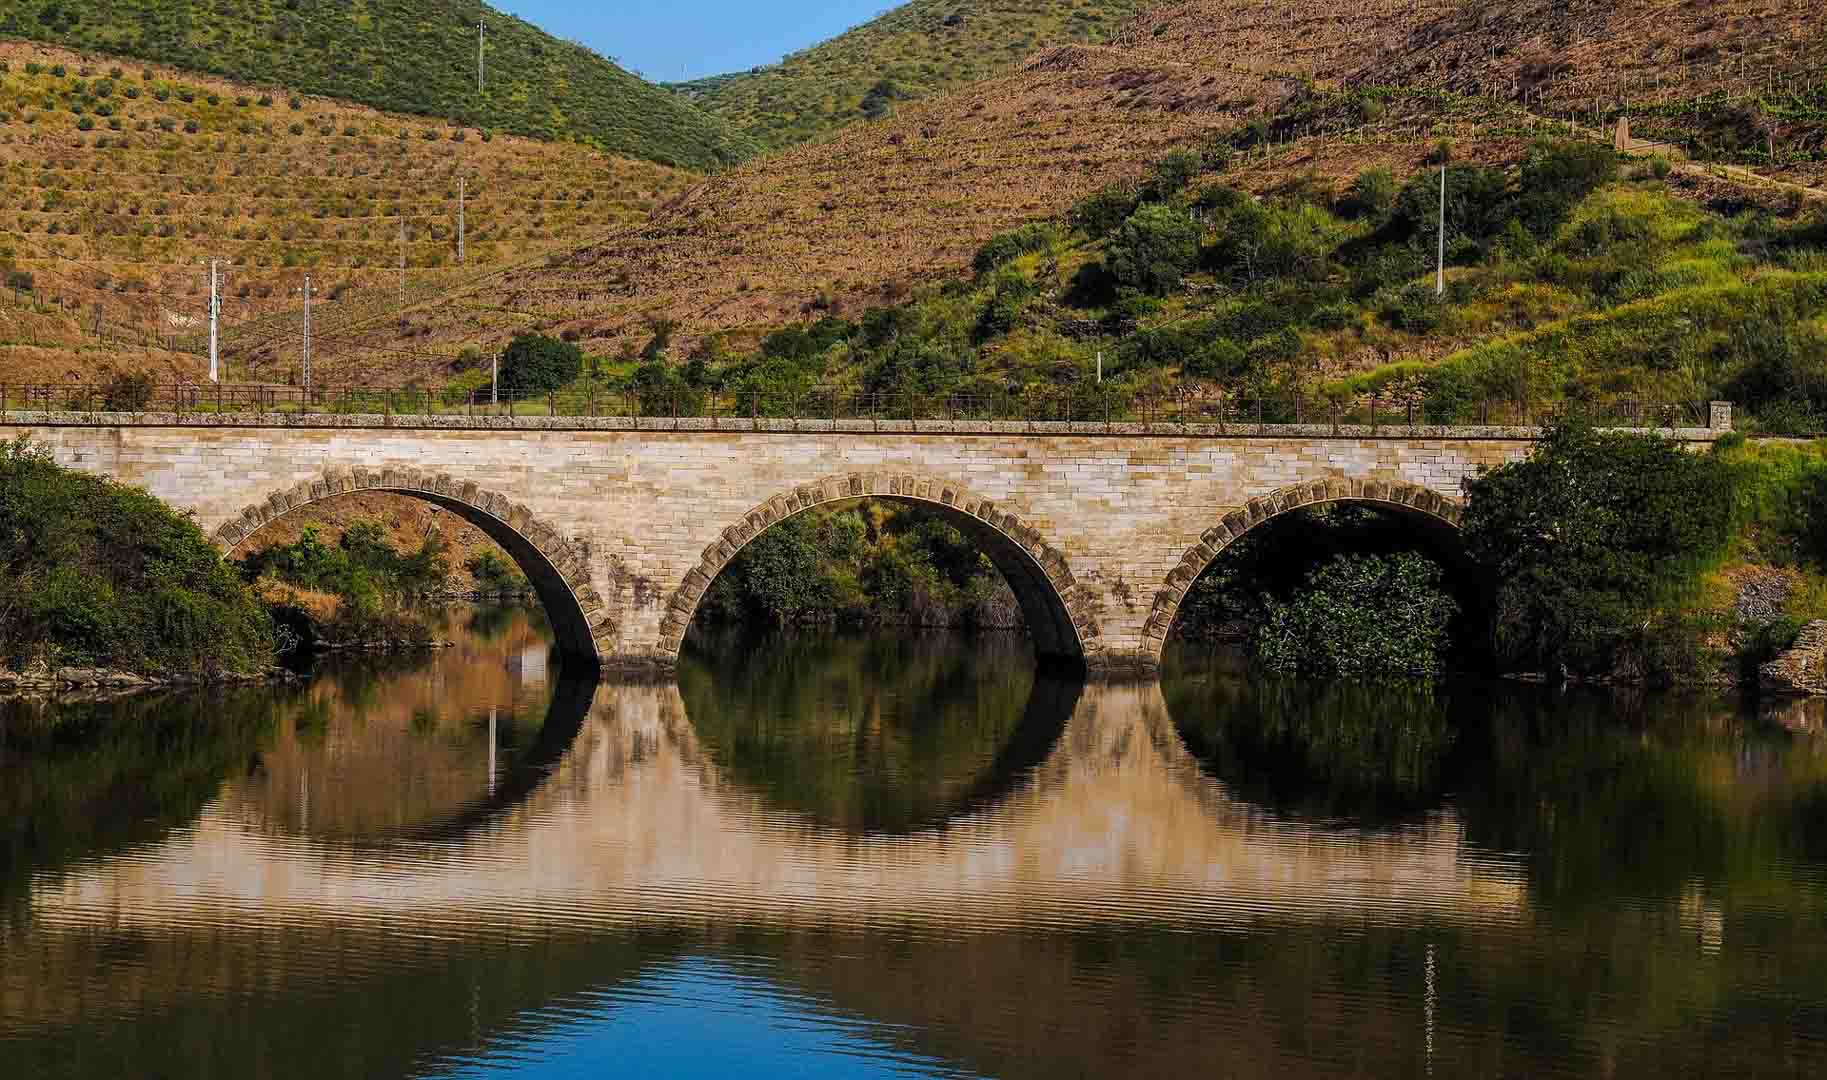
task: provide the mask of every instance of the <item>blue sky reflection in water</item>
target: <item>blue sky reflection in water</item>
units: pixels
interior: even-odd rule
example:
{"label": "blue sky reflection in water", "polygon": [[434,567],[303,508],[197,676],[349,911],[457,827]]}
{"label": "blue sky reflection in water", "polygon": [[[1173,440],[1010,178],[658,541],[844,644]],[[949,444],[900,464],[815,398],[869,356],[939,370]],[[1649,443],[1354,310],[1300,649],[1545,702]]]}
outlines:
{"label": "blue sky reflection in water", "polygon": [[845,1078],[967,1077],[973,1075],[885,1044],[878,1025],[838,1015],[719,959],[689,958],[612,990],[588,995],[554,1017],[537,1014],[524,1018],[527,1034],[508,1034],[458,1068],[429,1070],[426,1076],[459,1080],[488,1080],[505,1077],[545,1080],[612,1076],[689,1078],[768,1077]]}

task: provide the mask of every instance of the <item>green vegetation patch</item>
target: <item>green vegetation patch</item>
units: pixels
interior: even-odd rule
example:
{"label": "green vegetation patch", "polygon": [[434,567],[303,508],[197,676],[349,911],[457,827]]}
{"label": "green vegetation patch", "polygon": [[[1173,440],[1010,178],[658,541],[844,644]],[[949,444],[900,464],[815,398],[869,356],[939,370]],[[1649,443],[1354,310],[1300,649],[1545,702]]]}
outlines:
{"label": "green vegetation patch", "polygon": [[53,664],[101,666],[163,675],[208,676],[259,671],[273,660],[272,625],[264,609],[195,524],[145,492],[58,466],[47,454],[22,440],[0,446],[0,659],[15,667],[40,660]]}
{"label": "green vegetation patch", "polygon": [[1020,625],[1012,594],[976,541],[933,512],[889,502],[865,501],[835,509],[820,508],[798,514],[770,529],[746,546],[717,578],[699,608],[699,619],[709,623],[743,623],[759,626],[830,625],[884,625],[1003,628]]}

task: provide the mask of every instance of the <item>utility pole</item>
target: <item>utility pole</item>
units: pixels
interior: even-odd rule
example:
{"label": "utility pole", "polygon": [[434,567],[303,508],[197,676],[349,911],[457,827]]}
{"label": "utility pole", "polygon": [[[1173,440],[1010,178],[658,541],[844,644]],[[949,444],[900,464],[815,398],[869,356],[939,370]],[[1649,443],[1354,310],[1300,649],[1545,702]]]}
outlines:
{"label": "utility pole", "polygon": [[311,310],[312,288],[310,275],[305,275],[303,287],[303,335],[301,357],[301,378],[303,390],[308,398],[312,382],[312,371]]}
{"label": "utility pole", "polygon": [[209,350],[209,380],[213,383],[220,382],[219,361],[218,331],[220,308],[218,261],[213,258],[210,262]]}
{"label": "utility pole", "polygon": [[1447,162],[1448,154],[1446,146],[1442,142],[1441,149],[1440,203],[1437,274],[1437,296],[1443,297],[1445,288],[1444,279],[1444,265],[1446,226],[1447,188]]}
{"label": "utility pole", "polygon": [[405,299],[407,258],[406,253],[406,230],[404,216],[404,197],[402,196],[399,224],[399,255],[398,259],[399,279],[399,294],[400,302],[404,305]]}
{"label": "utility pole", "polygon": [[477,28],[478,34],[477,69],[478,83],[478,94],[484,93],[484,22],[479,19]]}
{"label": "utility pole", "polygon": [[491,406],[499,404],[498,388],[499,376],[499,356],[497,352],[492,361],[491,384]]}
{"label": "utility pole", "polygon": [[460,267],[465,266],[465,242],[466,238],[465,219],[465,190],[466,178],[459,176],[459,209],[458,232],[458,254]]}

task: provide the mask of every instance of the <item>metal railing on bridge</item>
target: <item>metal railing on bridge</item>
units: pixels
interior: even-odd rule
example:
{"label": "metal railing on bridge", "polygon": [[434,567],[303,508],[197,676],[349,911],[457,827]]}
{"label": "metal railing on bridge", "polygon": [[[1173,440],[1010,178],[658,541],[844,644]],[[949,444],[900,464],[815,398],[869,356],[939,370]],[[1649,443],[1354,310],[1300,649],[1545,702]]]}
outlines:
{"label": "metal railing on bridge", "polygon": [[61,384],[0,384],[0,414],[46,412],[70,414],[139,413],[177,414],[206,425],[213,416],[365,415],[395,417],[572,417],[642,422],[693,421],[692,426],[738,427],[763,421],[918,423],[938,422],[1199,425],[1223,429],[1287,425],[1338,427],[1542,426],[1576,414],[1606,426],[1644,428],[1706,428],[1710,420],[1707,403],[1626,398],[1545,404],[1524,399],[1486,398],[1445,401],[1412,394],[1341,397],[1280,392],[1255,393],[1190,383],[1153,393],[1047,383],[974,385],[971,393],[861,392],[829,386],[797,390],[621,389],[575,386],[552,392],[499,391],[423,387],[319,386],[308,388],[253,384]]}

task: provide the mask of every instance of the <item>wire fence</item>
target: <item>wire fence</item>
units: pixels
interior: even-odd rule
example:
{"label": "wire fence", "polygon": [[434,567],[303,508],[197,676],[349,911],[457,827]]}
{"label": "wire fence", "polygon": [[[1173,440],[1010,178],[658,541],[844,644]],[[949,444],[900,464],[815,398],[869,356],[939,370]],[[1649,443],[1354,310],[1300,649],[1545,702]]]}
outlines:
{"label": "wire fence", "polygon": [[717,390],[673,387],[642,390],[583,385],[550,392],[418,387],[155,384],[0,384],[0,417],[11,413],[114,414],[175,414],[205,425],[214,417],[378,416],[391,418],[488,417],[588,418],[648,422],[683,421],[737,427],[761,421],[915,423],[951,422],[1194,425],[1243,428],[1279,425],[1346,427],[1543,426],[1576,416],[1604,426],[1647,429],[1708,428],[1711,418],[1709,403],[1622,398],[1603,401],[1546,403],[1520,398],[1443,399],[1373,394],[1344,398],[1295,393],[1256,393],[1193,385],[1141,394],[1104,387],[1045,383],[974,388],[971,393],[863,392],[837,387]]}

